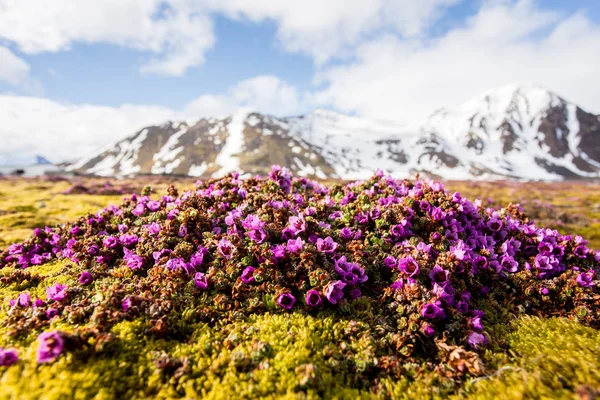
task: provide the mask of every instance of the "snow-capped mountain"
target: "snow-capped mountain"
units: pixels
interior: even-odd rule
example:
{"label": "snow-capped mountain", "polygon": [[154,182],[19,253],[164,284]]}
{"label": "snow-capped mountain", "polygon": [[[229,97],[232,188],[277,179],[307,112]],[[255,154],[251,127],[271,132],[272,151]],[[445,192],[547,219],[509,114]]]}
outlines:
{"label": "snow-capped mountain", "polygon": [[372,121],[322,110],[303,116],[282,118],[241,110],[230,117],[205,119],[189,122],[168,122],[158,126],[148,126],[122,141],[76,163],[72,168],[80,172],[102,175],[173,174],[203,177],[216,177],[235,170],[253,174],[265,174],[272,164],[284,165],[300,176],[353,179],[365,178],[379,167],[399,178],[421,173],[447,179],[488,179],[507,178],[553,180],[579,178],[600,178],[600,118],[583,110],[548,90],[532,84],[518,84],[488,92],[456,108],[436,110],[423,124],[412,126]]}
{"label": "snow-capped mountain", "polygon": [[20,156],[16,155],[9,157],[0,157],[0,175],[37,176],[59,171],[59,167],[53,164],[47,159],[41,155],[25,156]]}

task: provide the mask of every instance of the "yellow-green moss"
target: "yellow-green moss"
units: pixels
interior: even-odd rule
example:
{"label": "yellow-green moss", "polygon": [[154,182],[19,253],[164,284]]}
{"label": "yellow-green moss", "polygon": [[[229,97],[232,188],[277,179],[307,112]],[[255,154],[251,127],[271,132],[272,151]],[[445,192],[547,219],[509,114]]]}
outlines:
{"label": "yellow-green moss", "polygon": [[[246,321],[224,324],[214,329],[205,324],[195,326],[192,340],[187,343],[157,339],[144,333],[149,324],[140,322],[121,322],[112,328],[113,341],[105,344],[102,351],[88,359],[88,353],[77,352],[63,356],[53,364],[38,366],[35,362],[35,342],[28,349],[20,348],[22,361],[2,372],[0,398],[40,398],[47,399],[70,398],[170,398],[174,397],[219,399],[272,397],[283,398],[407,398],[445,398],[458,389],[432,373],[398,379],[384,378],[380,385],[382,392],[377,395],[364,388],[339,363],[339,352],[346,348],[368,353],[370,345],[367,331],[351,336],[344,333],[349,320],[293,313],[288,315],[268,314],[252,317]],[[467,382],[455,397],[476,399],[573,398],[575,391],[586,385],[592,388],[600,387],[600,333],[563,318],[545,320],[522,318],[514,323],[513,330],[507,337],[513,356],[492,375]],[[179,378],[156,368],[155,362],[161,355],[180,360],[189,359],[185,375]],[[371,354],[366,362],[376,362],[376,356]]]}
{"label": "yellow-green moss", "polygon": [[507,342],[513,355],[512,359],[504,365],[498,365],[499,369],[490,378],[481,378],[466,385],[460,397],[468,396],[473,399],[528,399],[559,398],[570,399],[577,398],[576,391],[600,390],[600,332],[565,319],[542,319],[524,317],[514,322],[514,330],[507,336]]}

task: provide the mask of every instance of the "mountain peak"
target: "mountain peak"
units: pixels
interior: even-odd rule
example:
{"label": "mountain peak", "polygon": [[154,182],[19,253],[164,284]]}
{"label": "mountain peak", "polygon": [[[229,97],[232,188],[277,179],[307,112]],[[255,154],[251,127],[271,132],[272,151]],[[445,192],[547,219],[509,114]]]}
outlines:
{"label": "mountain peak", "polygon": [[417,173],[448,179],[486,179],[509,178],[553,180],[568,178],[600,178],[600,120],[539,85],[531,82],[517,82],[506,86],[487,91],[457,107],[438,111],[423,124],[414,126],[366,119],[326,109],[318,109],[304,116],[279,118],[243,108],[224,118],[204,118],[192,124],[171,122],[164,125],[147,127],[112,147],[76,164],[73,169],[83,172],[105,175],[164,174],[192,175],[205,178],[218,176],[234,171],[250,174],[267,174],[272,163],[287,166],[293,173],[308,177],[356,179],[365,178],[379,168],[400,177],[408,177]]}
{"label": "mountain peak", "polygon": [[516,110],[523,115],[537,115],[552,107],[567,103],[564,99],[553,92],[542,86],[532,82],[517,82],[493,89],[490,89],[477,96],[473,97],[457,107],[443,108],[436,111],[431,115],[430,119],[444,118],[450,115],[454,115],[458,118],[463,118],[464,115],[472,116],[477,114],[481,115],[485,114],[498,116],[513,112]]}

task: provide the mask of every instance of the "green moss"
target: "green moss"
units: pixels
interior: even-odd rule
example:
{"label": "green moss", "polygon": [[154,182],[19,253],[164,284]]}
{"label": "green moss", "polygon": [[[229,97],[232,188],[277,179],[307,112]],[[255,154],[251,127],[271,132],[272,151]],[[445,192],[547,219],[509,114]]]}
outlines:
{"label": "green moss", "polygon": [[490,378],[481,378],[468,383],[459,397],[463,399],[465,395],[473,399],[486,399],[563,398],[568,399],[575,398],[575,392],[594,391],[600,389],[600,332],[565,319],[541,319],[524,317],[514,323],[513,330],[506,339],[514,357],[504,365],[499,365],[495,373]]}
{"label": "green moss", "polygon": [[[361,386],[356,369],[359,364],[376,362],[377,356],[368,352],[372,346],[366,327],[357,326],[358,332],[348,336],[347,329],[351,321],[324,315],[311,316],[293,313],[254,316],[245,321],[218,324],[218,330],[202,323],[195,326],[192,338],[186,343],[159,339],[144,334],[150,325],[148,321],[122,322],[112,327],[110,340],[102,344],[95,343],[95,354],[82,350],[63,357],[51,364],[38,366],[35,362],[36,343],[20,349],[22,361],[15,366],[0,371],[1,398],[157,398],[170,398],[174,397],[220,399],[273,397],[282,398],[446,398],[454,392],[457,398],[487,399],[554,398],[573,398],[575,391],[600,387],[600,332],[568,320],[523,318],[515,322],[507,340],[513,357],[504,360],[490,376],[469,381],[458,392],[454,382],[446,380],[434,373],[413,374],[409,371],[399,379],[385,378],[379,384],[379,394]],[[55,326],[69,332],[73,327]]]}
{"label": "green moss", "polygon": [[[27,347],[20,347],[21,360],[17,365],[0,372],[1,398],[145,398],[149,397],[164,398],[178,397],[219,399],[271,397],[292,398],[377,398],[367,387],[361,389],[360,372],[376,361],[376,356],[371,352],[374,345],[366,326],[347,320],[325,315],[312,316],[295,313],[253,316],[246,321],[218,324],[218,330],[202,323],[195,326],[191,340],[185,343],[159,339],[145,334],[150,322],[122,322],[112,327],[110,340],[102,344],[93,344],[96,351],[82,350],[71,353],[51,364],[38,366],[35,361],[35,341]],[[429,376],[414,381],[407,379],[394,380],[386,379],[381,385],[382,390],[401,397],[439,392],[439,388],[430,384],[436,381]],[[56,326],[52,328],[68,331],[73,327]],[[173,363],[171,367],[159,367],[162,359],[164,364]],[[348,334],[349,325],[355,334]],[[187,372],[178,376],[178,370]]]}

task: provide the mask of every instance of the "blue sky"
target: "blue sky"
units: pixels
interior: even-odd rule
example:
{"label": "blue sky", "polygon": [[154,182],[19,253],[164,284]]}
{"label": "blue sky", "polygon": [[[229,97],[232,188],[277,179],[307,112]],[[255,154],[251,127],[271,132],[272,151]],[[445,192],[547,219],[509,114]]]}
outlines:
{"label": "blue sky", "polygon": [[[311,55],[301,52],[286,51],[277,38],[277,22],[267,19],[257,23],[246,19],[232,19],[222,15],[214,15],[213,20],[216,45],[207,51],[204,64],[189,68],[180,76],[169,76],[140,73],[139,66],[153,56],[149,51],[142,51],[113,44],[99,43],[72,42],[69,49],[64,51],[29,54],[20,51],[17,44],[8,42],[8,48],[30,65],[30,77],[37,82],[34,87],[26,85],[15,87],[5,83],[0,86],[1,93],[35,94],[63,102],[118,106],[125,103],[154,104],[179,109],[199,95],[210,93],[223,93],[238,82],[260,75],[274,75],[302,91],[310,91],[315,87],[312,83],[316,68]],[[442,16],[425,31],[432,38],[442,36],[452,29],[463,25],[467,18],[476,14],[481,6],[480,1],[460,1],[443,9]],[[599,22],[600,17],[600,2],[589,0],[547,0],[536,2],[538,7],[558,11],[566,15],[584,10],[591,21]],[[381,29],[368,33],[374,36],[385,30]]]}
{"label": "blue sky", "polygon": [[205,64],[187,70],[183,76],[168,76],[140,73],[139,67],[143,60],[151,58],[150,52],[137,51],[109,44],[91,44],[75,43],[70,51],[35,55],[21,55],[31,65],[32,75],[43,83],[43,92],[46,97],[62,101],[118,106],[124,103],[149,103],[181,109],[187,102],[204,93],[220,93],[240,81],[261,75],[277,75],[301,89],[309,89],[314,69],[310,56],[286,52],[278,46],[275,37],[276,28],[272,22],[254,23],[247,21],[233,21],[224,17],[217,17],[214,21],[215,25],[216,45],[207,52]]}
{"label": "blue sky", "polygon": [[[593,112],[600,113],[600,84],[596,76],[600,62],[600,2],[593,0],[369,0],[306,0],[302,2],[278,0],[133,0],[84,2],[79,0],[0,0],[0,99],[10,105],[10,111],[0,111],[0,118],[9,126],[0,136],[12,137],[26,126],[22,121],[33,118],[41,128],[54,125],[57,131],[85,104],[97,106],[84,112],[91,120],[69,120],[69,125],[91,126],[109,112],[119,124],[102,126],[102,132],[109,130],[112,135],[98,139],[101,143],[119,138],[133,129],[162,118],[190,118],[227,114],[242,106],[273,114],[296,114],[324,108],[368,118],[418,123],[439,107],[453,107],[484,91],[521,81],[536,82]],[[41,116],[39,101],[56,111]],[[86,135],[79,131],[64,134],[79,138]],[[15,94],[31,101],[14,101]],[[90,139],[86,149],[98,144]],[[15,146],[24,146],[21,136]]]}

